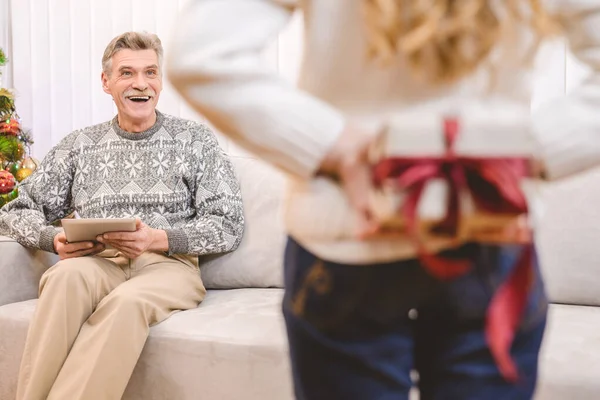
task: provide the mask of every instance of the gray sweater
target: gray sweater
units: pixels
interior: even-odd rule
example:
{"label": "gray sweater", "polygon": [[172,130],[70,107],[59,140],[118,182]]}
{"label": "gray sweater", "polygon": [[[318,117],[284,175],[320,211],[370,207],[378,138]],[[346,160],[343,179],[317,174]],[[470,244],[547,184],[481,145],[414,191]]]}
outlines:
{"label": "gray sweater", "polygon": [[221,149],[213,133],[204,125],[157,112],[157,121],[153,127],[141,133],[128,133],[119,128],[117,119],[71,133],[50,151],[36,171],[20,185],[18,198],[4,206],[0,211],[0,233],[14,238],[23,245],[54,252],[53,240],[59,230],[50,224],[76,211],[83,218],[105,218],[138,217],[149,226],[167,231],[170,254],[214,254],[234,250],[242,238],[244,221],[241,193],[230,161]]}

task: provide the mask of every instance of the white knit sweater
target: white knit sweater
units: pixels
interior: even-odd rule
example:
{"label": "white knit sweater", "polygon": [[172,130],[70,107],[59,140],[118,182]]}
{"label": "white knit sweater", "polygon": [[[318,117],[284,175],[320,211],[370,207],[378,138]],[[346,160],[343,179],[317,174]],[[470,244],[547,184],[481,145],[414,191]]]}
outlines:
{"label": "white knit sweater", "polygon": [[[354,214],[340,188],[327,180],[312,176],[348,121],[361,125],[367,130],[382,123],[391,123],[395,142],[408,153],[434,153],[440,150],[439,118],[448,113],[459,114],[463,128],[457,149],[459,153],[511,155],[535,153],[545,164],[549,179],[561,178],[600,164],[600,0],[545,0],[547,7],[563,17],[567,27],[566,34],[572,53],[594,70],[594,74],[568,95],[545,106],[532,117],[530,113],[531,74],[520,61],[531,40],[525,32],[518,34],[513,47],[514,57],[503,55],[495,71],[495,85],[489,90],[489,70],[482,70],[450,87],[432,87],[416,82],[400,58],[389,68],[383,70],[365,57],[366,44],[360,11],[361,0],[192,0],[179,18],[168,61],[169,76],[182,95],[220,130],[238,143],[289,174],[290,180],[285,218],[288,232],[315,254],[330,260],[349,263],[382,262],[412,256],[415,250],[409,241],[396,238],[360,241],[353,237]],[[263,66],[261,52],[289,21],[296,7],[304,11],[305,31],[303,60],[298,86],[291,85]],[[444,197],[432,187],[425,199],[422,214],[434,216],[443,207]]]}

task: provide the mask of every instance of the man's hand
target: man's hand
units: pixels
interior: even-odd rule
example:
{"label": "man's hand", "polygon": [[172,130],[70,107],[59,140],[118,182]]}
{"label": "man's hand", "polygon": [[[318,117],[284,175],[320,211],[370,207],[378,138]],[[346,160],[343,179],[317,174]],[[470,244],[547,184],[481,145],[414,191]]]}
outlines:
{"label": "man's hand", "polygon": [[96,243],[89,241],[84,242],[68,243],[64,231],[54,237],[54,247],[60,258],[62,260],[70,258],[80,257],[94,255],[104,251],[105,247],[103,243]]}
{"label": "man's hand", "polygon": [[147,251],[168,251],[168,239],[165,231],[149,227],[138,218],[136,221],[136,231],[132,232],[114,232],[106,233],[97,237],[99,242],[113,247],[118,250],[126,257],[132,259],[139,257],[143,253]]}

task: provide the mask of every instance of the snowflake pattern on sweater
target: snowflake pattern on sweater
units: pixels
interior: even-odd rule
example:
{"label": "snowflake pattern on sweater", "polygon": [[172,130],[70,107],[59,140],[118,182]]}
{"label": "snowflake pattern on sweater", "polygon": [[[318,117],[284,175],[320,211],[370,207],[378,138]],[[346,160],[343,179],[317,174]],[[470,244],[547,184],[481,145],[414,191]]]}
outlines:
{"label": "snowflake pattern on sweater", "polygon": [[50,224],[76,211],[82,218],[105,218],[138,217],[147,225],[167,232],[170,254],[213,254],[232,251],[239,245],[243,233],[244,219],[240,188],[231,162],[222,150],[210,129],[202,124],[163,114],[157,111],[157,121],[153,127],[141,133],[129,133],[119,128],[117,119],[73,132],[50,151],[36,171],[20,185],[18,198],[4,206],[0,211],[0,233],[14,238],[24,246],[54,251],[53,240],[59,230]]}

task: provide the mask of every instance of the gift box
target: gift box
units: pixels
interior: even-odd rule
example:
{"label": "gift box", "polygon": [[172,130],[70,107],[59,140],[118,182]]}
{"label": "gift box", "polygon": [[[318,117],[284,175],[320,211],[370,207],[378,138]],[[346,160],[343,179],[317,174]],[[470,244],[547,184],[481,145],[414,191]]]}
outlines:
{"label": "gift box", "polygon": [[537,181],[533,166],[535,162],[535,141],[530,133],[529,118],[523,114],[499,115],[481,117],[482,113],[472,113],[480,117],[422,114],[398,115],[391,119],[370,152],[374,180],[377,190],[371,194],[371,209],[387,235],[407,233],[424,244],[438,240],[440,236],[451,237],[457,244],[472,241],[487,243],[520,243],[527,240],[530,222],[529,205],[537,200]]}

